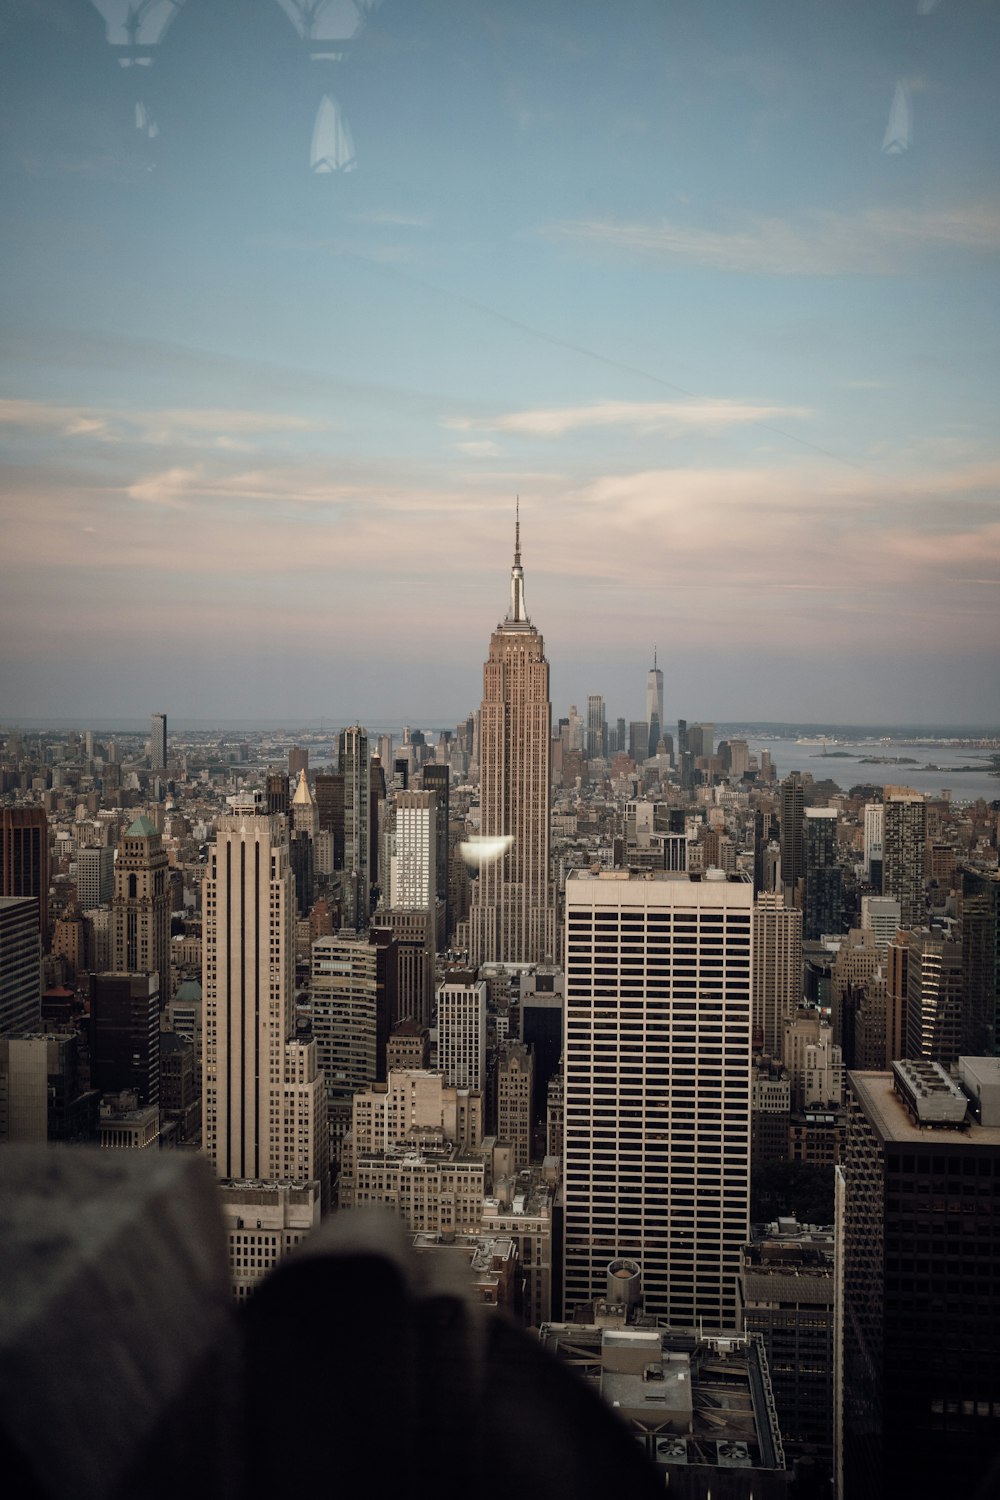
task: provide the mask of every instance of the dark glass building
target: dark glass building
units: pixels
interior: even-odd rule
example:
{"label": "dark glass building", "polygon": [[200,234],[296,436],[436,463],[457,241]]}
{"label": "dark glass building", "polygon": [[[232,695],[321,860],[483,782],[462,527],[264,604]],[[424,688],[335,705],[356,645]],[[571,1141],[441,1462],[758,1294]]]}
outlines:
{"label": "dark glass building", "polygon": [[843,1483],[840,1492],[852,1500],[881,1500],[892,1493],[913,1500],[996,1493],[1000,1450],[1000,1103],[1000,1062],[991,1058],[960,1059],[961,1087],[935,1062],[895,1062],[891,1073],[850,1073],[848,1125],[839,1229],[843,1244]]}
{"label": "dark glass building", "polygon": [[997,1011],[1000,1000],[1000,871],[982,872],[965,869],[961,873],[961,924],[962,978],[966,1031],[970,1051],[995,1054],[1000,1033]]}
{"label": "dark glass building", "polygon": [[94,1087],[102,1094],[135,1091],[141,1108],[159,1103],[159,975],[107,972],[91,976],[91,1074]]}
{"label": "dark glass building", "polygon": [[8,807],[0,809],[0,897],[34,897],[37,904],[39,930],[44,938],[48,923],[49,859],[47,814],[41,807]]}
{"label": "dark glass building", "polygon": [[826,934],[836,934],[841,931],[843,910],[842,901],[842,871],[838,855],[836,810],[831,808],[810,808],[803,811],[803,939],[815,942]]}

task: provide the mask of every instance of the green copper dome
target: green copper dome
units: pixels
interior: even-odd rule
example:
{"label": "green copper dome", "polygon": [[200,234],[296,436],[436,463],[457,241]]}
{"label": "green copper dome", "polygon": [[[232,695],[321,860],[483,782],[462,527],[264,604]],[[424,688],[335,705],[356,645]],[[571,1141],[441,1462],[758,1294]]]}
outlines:
{"label": "green copper dome", "polygon": [[145,815],[141,815],[126,829],[126,837],[147,837],[151,835],[155,835],[158,831],[153,823]]}

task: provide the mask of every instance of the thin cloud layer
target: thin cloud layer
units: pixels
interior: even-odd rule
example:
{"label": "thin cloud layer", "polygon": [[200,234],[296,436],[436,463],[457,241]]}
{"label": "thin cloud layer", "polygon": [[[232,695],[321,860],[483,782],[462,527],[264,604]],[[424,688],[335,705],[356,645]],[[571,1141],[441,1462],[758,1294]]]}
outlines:
{"label": "thin cloud layer", "polygon": [[579,430],[619,427],[631,429],[641,434],[703,430],[709,431],[781,419],[806,417],[812,414],[806,408],[760,405],[719,399],[698,401],[648,402],[607,401],[572,407],[530,409],[488,417],[451,416],[445,419],[445,425],[456,430],[502,432],[526,436],[557,438]]}
{"label": "thin cloud layer", "polygon": [[945,210],[929,210],[873,207],[856,212],[822,210],[791,217],[753,215],[729,226],[717,227],[669,220],[637,221],[598,218],[549,224],[541,233],[552,241],[671,262],[680,262],[722,271],[795,276],[821,276],[851,274],[889,274],[916,266],[932,252],[994,255],[1000,248],[1000,207],[990,203]]}
{"label": "thin cloud layer", "polygon": [[202,443],[214,437],[221,446],[231,445],[233,434],[249,436],[282,432],[297,433],[321,431],[329,425],[294,413],[220,408],[185,408],[130,411],[119,408],[108,410],[26,400],[0,399],[0,426],[32,433],[66,437],[91,437],[110,442],[129,442],[163,446],[171,443],[188,445]]}

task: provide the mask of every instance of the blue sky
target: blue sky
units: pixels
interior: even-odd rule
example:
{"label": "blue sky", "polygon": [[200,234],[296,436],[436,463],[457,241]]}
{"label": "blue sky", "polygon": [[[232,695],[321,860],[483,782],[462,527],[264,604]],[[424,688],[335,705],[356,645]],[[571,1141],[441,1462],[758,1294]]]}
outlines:
{"label": "blue sky", "polygon": [[653,641],[658,643],[668,718],[990,722],[1000,718],[1000,439],[997,435],[1000,11],[978,0],[563,3],[327,0],[310,41],[293,0],[153,2],[128,57],[121,0],[21,0],[6,9],[0,66],[6,354],[0,374],[4,512],[1,715],[212,717],[455,720],[478,701],[487,636],[505,607],[514,495],[521,494],[528,609],[546,637],[556,711],[603,691],[612,715],[639,716]]}

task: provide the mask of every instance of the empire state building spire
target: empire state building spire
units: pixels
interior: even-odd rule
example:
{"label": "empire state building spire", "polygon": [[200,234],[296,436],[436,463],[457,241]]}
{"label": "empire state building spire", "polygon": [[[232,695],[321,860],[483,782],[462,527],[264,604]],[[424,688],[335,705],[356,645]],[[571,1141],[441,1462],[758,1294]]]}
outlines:
{"label": "empire state building spire", "polygon": [[513,624],[529,624],[524,603],[523,569],[521,563],[519,509],[519,497],[516,506],[515,540],[514,559],[511,571],[511,603],[506,622]]}

